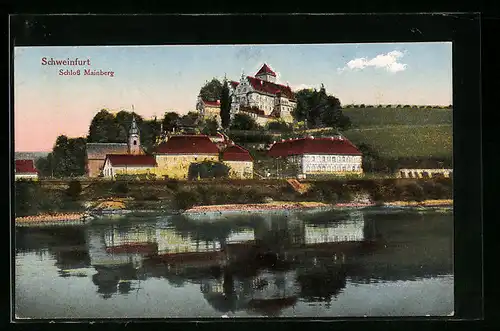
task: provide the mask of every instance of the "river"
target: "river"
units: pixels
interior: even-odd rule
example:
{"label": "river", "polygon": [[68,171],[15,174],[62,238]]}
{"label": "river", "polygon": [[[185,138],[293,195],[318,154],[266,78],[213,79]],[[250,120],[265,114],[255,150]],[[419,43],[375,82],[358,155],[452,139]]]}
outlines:
{"label": "river", "polygon": [[177,318],[244,317],[348,317],[371,316],[443,316],[453,312],[453,218],[451,212],[372,209],[363,211],[339,211],[314,214],[294,214],[249,216],[216,221],[190,220],[180,216],[153,215],[137,217],[129,216],[84,226],[30,229],[22,228],[16,230],[15,284],[15,313],[18,318],[52,319],[65,318]]}

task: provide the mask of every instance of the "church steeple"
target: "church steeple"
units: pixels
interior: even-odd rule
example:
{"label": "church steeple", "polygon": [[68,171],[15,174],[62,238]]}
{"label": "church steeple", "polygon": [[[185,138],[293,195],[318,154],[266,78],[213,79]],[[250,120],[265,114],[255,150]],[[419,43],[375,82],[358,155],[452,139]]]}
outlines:
{"label": "church steeple", "polygon": [[140,154],[140,133],[135,118],[133,115],[132,122],[129,132],[128,143],[128,150],[129,154]]}

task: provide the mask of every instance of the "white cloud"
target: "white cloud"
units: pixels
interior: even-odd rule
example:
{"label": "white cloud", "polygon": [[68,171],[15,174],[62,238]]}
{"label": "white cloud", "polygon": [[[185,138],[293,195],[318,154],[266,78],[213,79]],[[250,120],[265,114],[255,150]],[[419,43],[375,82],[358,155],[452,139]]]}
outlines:
{"label": "white cloud", "polygon": [[395,50],[390,52],[386,54],[380,54],[375,57],[371,59],[365,58],[357,58],[352,60],[348,62],[344,68],[339,68],[338,71],[341,72],[348,70],[360,70],[364,69],[368,67],[372,67],[380,69],[384,69],[390,72],[394,73],[406,70],[407,64],[401,63],[397,61],[404,56],[403,52]]}
{"label": "white cloud", "polygon": [[301,84],[297,85],[292,85],[291,88],[295,91],[301,90],[304,89],[319,89],[319,87],[311,85],[305,84]]}

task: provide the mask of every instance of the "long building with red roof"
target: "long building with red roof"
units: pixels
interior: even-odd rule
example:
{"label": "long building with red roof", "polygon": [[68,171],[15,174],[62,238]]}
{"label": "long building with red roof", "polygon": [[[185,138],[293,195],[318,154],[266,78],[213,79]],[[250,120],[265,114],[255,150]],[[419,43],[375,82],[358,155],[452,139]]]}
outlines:
{"label": "long building with red roof", "polygon": [[219,162],[219,149],[216,144],[206,135],[173,135],[164,142],[158,145],[153,151],[158,167],[158,174],[162,176],[167,176],[170,178],[183,179],[187,179],[189,168],[192,163],[197,163],[205,161]]}
{"label": "long building with red roof", "polygon": [[232,118],[236,113],[244,113],[254,118],[261,125],[273,120],[282,120],[286,122],[293,122],[291,114],[296,107],[296,102],[294,94],[289,86],[280,84],[276,82],[277,74],[265,63],[261,68],[255,75],[255,77],[242,75],[239,82],[235,81],[230,81],[231,113]]}
{"label": "long building with red roof", "polygon": [[314,177],[316,175],[330,175],[362,174],[362,154],[360,150],[347,139],[341,136],[335,137],[321,137],[317,138],[310,136],[304,138],[284,140],[274,143],[268,152],[271,157],[284,159],[290,164],[295,164],[295,175],[300,178]]}

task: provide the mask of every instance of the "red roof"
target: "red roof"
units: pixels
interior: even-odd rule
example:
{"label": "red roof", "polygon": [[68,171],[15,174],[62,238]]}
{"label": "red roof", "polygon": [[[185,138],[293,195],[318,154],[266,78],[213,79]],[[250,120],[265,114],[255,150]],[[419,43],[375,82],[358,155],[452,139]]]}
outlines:
{"label": "red roof", "polygon": [[178,135],[171,137],[165,142],[156,147],[155,153],[160,154],[218,154],[219,150],[216,144],[212,142],[208,136],[204,135]]}
{"label": "red roof", "polygon": [[283,141],[274,143],[269,150],[268,155],[274,157],[282,157],[291,155],[314,154],[331,154],[354,155],[362,155],[362,153],[348,140],[344,138],[316,138],[309,137]]}
{"label": "red roof", "polygon": [[230,83],[232,87],[232,88],[236,88],[239,84],[239,82],[233,81],[230,82]]}
{"label": "red roof", "polygon": [[105,157],[110,160],[111,164],[114,166],[156,166],[156,161],[154,157],[149,155],[142,155],[120,154],[109,154]]}
{"label": "red roof", "polygon": [[272,76],[276,77],[276,73],[270,69],[270,67],[265,64],[261,67],[261,68],[256,74],[255,76],[263,75],[268,74]]}
{"label": "red roof", "polygon": [[258,78],[247,76],[248,81],[255,90],[265,93],[275,95],[280,93],[284,96],[289,99],[294,100],[294,94],[289,86],[286,86],[279,84],[262,80]]}
{"label": "red roof", "polygon": [[15,160],[15,172],[18,173],[30,173],[37,174],[38,172],[34,166],[34,161],[32,160]]}
{"label": "red roof", "polygon": [[203,100],[203,103],[208,106],[215,107],[220,107],[220,102],[219,100],[215,101],[211,101]]}
{"label": "red roof", "polygon": [[245,149],[237,145],[233,145],[224,150],[222,157],[223,161],[253,161],[253,159],[249,152]]}

